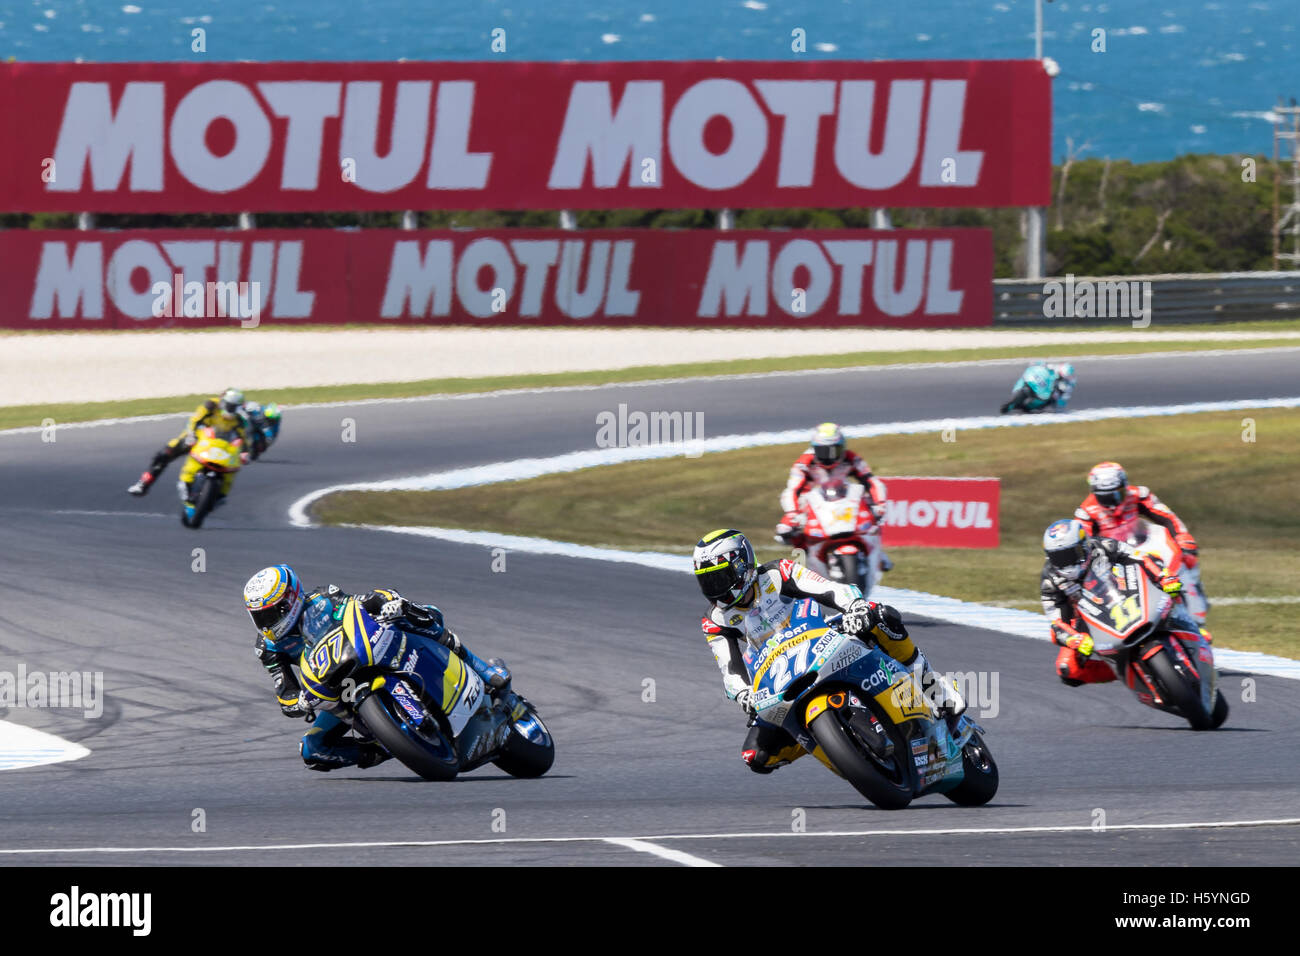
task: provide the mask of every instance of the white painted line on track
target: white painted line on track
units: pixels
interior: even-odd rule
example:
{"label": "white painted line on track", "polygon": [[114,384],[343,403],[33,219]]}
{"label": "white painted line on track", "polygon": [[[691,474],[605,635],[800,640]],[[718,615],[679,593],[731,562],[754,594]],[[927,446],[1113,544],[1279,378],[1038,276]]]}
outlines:
{"label": "white painted line on track", "polygon": [[[426,402],[483,400],[493,398],[595,391],[610,389],[660,387],[667,385],[756,380],[836,374],[903,372],[940,368],[951,369],[1005,366],[1021,366],[1027,363],[1069,359],[1073,362],[1122,361],[1127,360],[1230,356],[1300,351],[1300,346],[1281,346],[1247,349],[1220,349],[1088,355],[1071,355],[1067,349],[1058,355],[887,364],[664,378],[582,385],[505,388],[479,392],[447,393],[402,397],[346,400],[295,404],[279,403],[282,409],[312,409],[406,404]],[[188,417],[190,410],[148,415],[98,419],[92,421],[55,423],[58,429],[81,429],[164,421]],[[0,429],[0,436],[36,434],[46,430],[39,425]]]}
{"label": "white painted line on track", "polygon": [[876,829],[797,832],[789,830],[766,832],[681,833],[625,837],[597,836],[525,837],[431,840],[400,840],[256,845],[192,846],[10,848],[0,849],[0,855],[65,854],[206,853],[299,850],[474,846],[587,843],[657,843],[676,840],[737,840],[783,838],[798,839],[827,838],[1005,835],[1055,833],[1107,833],[1114,832],[1252,828],[1300,826],[1300,818],[1137,824],[1108,824],[1101,828],[1090,824],[970,828]]}
{"label": "white painted line on track", "polygon": [[0,771],[20,769],[79,759],[90,754],[90,750],[83,746],[48,733],[8,721],[0,721]]}
{"label": "white painted line on track", "polygon": [[663,847],[644,840],[633,838],[606,838],[604,842],[640,852],[646,853],[683,865],[691,867],[719,867],[722,865],[684,852]]}

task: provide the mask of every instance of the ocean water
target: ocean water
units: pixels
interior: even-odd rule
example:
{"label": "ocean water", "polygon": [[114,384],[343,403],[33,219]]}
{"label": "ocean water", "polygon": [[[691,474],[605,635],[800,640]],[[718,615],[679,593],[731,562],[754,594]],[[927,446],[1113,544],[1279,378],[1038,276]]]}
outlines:
{"label": "ocean water", "polygon": [[[356,60],[514,60],[905,59],[1032,58],[1034,47],[1033,0],[659,0],[161,0],[25,0],[0,0],[0,57],[29,61]],[[1071,143],[1078,156],[1157,160],[1191,152],[1272,153],[1272,108],[1280,98],[1300,97],[1300,0],[1057,0],[1043,3],[1044,53],[1061,64],[1054,91],[1054,159],[1062,159]],[[490,48],[494,28],[505,29],[506,51],[496,55]],[[792,53],[791,32],[804,29],[808,52]],[[191,53],[191,32],[205,30],[206,53]],[[1097,29],[1104,30],[1105,52],[1093,51]]]}

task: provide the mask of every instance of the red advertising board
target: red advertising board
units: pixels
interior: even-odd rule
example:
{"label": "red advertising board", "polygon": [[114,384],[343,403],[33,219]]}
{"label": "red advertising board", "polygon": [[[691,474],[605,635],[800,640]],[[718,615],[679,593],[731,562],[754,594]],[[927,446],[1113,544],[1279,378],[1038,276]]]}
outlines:
{"label": "red advertising board", "polygon": [[883,540],[885,546],[910,546],[956,548],[997,548],[999,543],[1000,480],[996,478],[892,477],[883,479],[887,488],[887,496]]}
{"label": "red advertising board", "polygon": [[805,62],[457,63],[0,63],[0,209],[19,211],[180,212],[464,209],[1047,206],[1050,192],[1050,80],[1038,61]]}
{"label": "red advertising board", "polygon": [[83,231],[0,231],[0,327],[29,329],[129,328],[352,323],[752,327],[941,327],[991,325],[992,233],[979,229],[759,231],[665,230],[253,230],[170,230]]}

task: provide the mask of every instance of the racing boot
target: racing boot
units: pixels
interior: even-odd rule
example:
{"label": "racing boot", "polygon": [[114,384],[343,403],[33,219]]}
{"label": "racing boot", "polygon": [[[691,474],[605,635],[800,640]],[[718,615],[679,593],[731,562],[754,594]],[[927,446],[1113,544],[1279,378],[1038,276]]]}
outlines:
{"label": "racing boot", "polygon": [[309,769],[323,772],[358,765],[363,755],[363,748],[357,740],[344,738],[349,728],[347,724],[329,712],[321,712],[317,716],[312,728],[301,738],[299,751],[304,763]]}
{"label": "racing boot", "polygon": [[918,649],[915,661],[908,662],[921,685],[927,703],[934,718],[943,719],[954,738],[959,735],[961,728],[961,718],[967,707],[965,699],[949,679],[933,670],[924,656]]}
{"label": "racing boot", "polygon": [[127,488],[128,493],[134,496],[141,496],[145,495],[156,479],[156,475],[151,471],[144,471],[138,481]]}

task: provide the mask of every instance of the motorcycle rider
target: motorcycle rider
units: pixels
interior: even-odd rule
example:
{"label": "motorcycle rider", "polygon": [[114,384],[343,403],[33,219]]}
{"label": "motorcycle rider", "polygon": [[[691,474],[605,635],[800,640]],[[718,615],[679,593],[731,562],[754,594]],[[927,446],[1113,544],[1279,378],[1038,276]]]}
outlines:
{"label": "motorcycle rider", "polygon": [[338,625],[349,598],[356,597],[360,605],[378,621],[436,640],[466,662],[495,693],[509,687],[510,673],[502,660],[481,661],[445,625],[441,610],[432,605],[414,605],[393,589],[382,588],[351,596],[334,585],[307,591],[293,569],[285,564],[260,569],[244,586],[244,604],[259,635],[254,649],[274,683],[281,712],[289,718],[308,718],[314,714],[313,725],[301,739],[299,751],[308,768],[323,771],[355,765],[365,769],[387,758],[388,754],[375,743],[345,736],[351,726],[331,711],[329,702],[318,702],[301,687],[291,665]]}
{"label": "motorcycle rider", "polygon": [[253,460],[257,460],[270,446],[277,436],[281,417],[281,413],[277,404],[272,402],[264,406],[252,400],[244,402],[243,413],[250,427],[250,455]]}
{"label": "motorcycle rider", "polygon": [[159,450],[138,481],[127,489],[130,494],[140,496],[146,494],[163,470],[173,461],[186,455],[197,439],[196,430],[203,426],[213,426],[218,432],[233,431],[243,438],[245,447],[249,446],[247,427],[242,411],[244,396],[240,390],[229,388],[220,395],[207,400],[199,406],[191,416],[184,430]]}
{"label": "motorcycle rider", "polygon": [[[1113,539],[1091,536],[1082,521],[1073,518],[1054,521],[1045,530],[1042,542],[1046,558],[1040,577],[1040,596],[1043,609],[1050,622],[1053,642],[1061,647],[1056,660],[1056,668],[1061,680],[1069,686],[1114,681],[1115,671],[1103,661],[1091,659],[1093,641],[1077,608],[1083,581],[1090,567],[1095,567],[1099,576],[1108,573],[1114,564],[1136,564],[1167,593],[1177,596],[1182,587],[1177,575],[1164,568],[1152,556],[1139,554],[1127,543]],[[1209,633],[1187,618],[1180,601],[1171,613],[1171,620],[1194,633],[1199,631],[1209,638]]]}
{"label": "motorcycle rider", "polygon": [[735,529],[719,529],[706,534],[694,547],[693,566],[697,582],[710,605],[700,624],[722,674],[725,696],[739,703],[752,724],[742,747],[742,758],[752,771],[766,774],[806,753],[784,729],[753,723],[756,712],[751,687],[751,677],[742,654],[747,646],[756,650],[786,625],[797,599],[809,598],[843,613],[840,630],[859,637],[870,637],[891,657],[914,672],[925,689],[935,686],[933,709],[954,730],[966,704],[953,685],[935,673],[911,639],[897,609],[865,600],[856,586],[835,583],[788,559],[758,565],[749,539]]}
{"label": "motorcycle rider", "polygon": [[[886,493],[885,485],[874,476],[867,462],[854,451],[847,449],[845,437],[838,424],[827,422],[817,426],[808,448],[792,466],[786,486],[780,497],[780,505],[784,514],[775,531],[778,538],[792,544],[797,543],[802,531],[803,519],[799,513],[800,499],[809,490],[835,480],[846,481],[853,479],[864,485],[869,505],[878,527],[883,518]],[[890,571],[894,565],[877,537],[876,546],[880,555],[882,571]]]}
{"label": "motorcycle rider", "polygon": [[1006,414],[1017,406],[1027,411],[1038,411],[1051,405],[1058,409],[1065,409],[1076,385],[1075,370],[1071,363],[1048,364],[1039,363],[1028,366],[1013,387],[1011,399],[1000,407],[1000,414]]}
{"label": "motorcycle rider", "polygon": [[1181,560],[1171,563],[1171,570],[1187,583],[1196,587],[1204,598],[1198,563],[1197,544],[1184,522],[1155,496],[1148,487],[1128,484],[1125,470],[1118,462],[1104,461],[1094,466],[1088,474],[1089,494],[1076,510],[1074,516],[1092,536],[1113,537],[1132,527],[1137,518],[1143,518],[1168,530],[1179,548]]}

